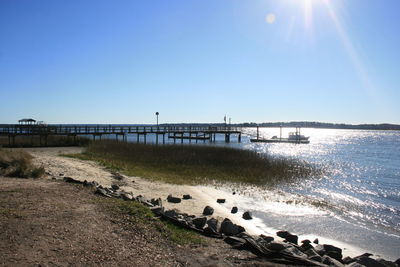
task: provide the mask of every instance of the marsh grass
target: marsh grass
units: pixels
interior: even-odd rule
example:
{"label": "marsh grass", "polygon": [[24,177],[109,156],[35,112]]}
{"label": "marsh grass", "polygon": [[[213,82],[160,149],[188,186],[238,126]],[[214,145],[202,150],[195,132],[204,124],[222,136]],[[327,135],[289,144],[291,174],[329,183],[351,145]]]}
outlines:
{"label": "marsh grass", "polygon": [[110,211],[119,214],[126,215],[126,220],[133,224],[141,225],[145,227],[150,225],[152,228],[157,230],[163,236],[173,242],[179,245],[200,244],[205,243],[205,239],[195,232],[188,229],[184,229],[165,221],[160,221],[159,219],[155,218],[151,210],[147,207],[140,203],[132,201],[126,201],[119,199],[103,198],[99,198],[95,201],[100,204],[104,207]]}
{"label": "marsh grass", "polygon": [[309,164],[298,160],[274,157],[267,155],[262,155],[252,151],[223,147],[180,145],[151,145],[128,143],[122,143],[106,140],[91,143],[83,154],[72,155],[81,159],[94,160],[111,169],[121,171],[128,175],[142,177],[177,184],[202,184],[214,181],[224,182],[245,183],[260,185],[271,185],[317,174],[318,170]]}
{"label": "marsh grass", "polygon": [[15,138],[15,145],[10,146],[9,142],[8,137],[0,137],[0,147],[45,147],[43,146],[50,147],[56,147],[79,146],[84,146],[88,145],[91,141],[90,139],[86,137],[78,136],[74,139],[73,137],[54,135],[49,135],[47,141],[46,145],[43,138],[41,143],[39,136],[19,136]]}
{"label": "marsh grass", "polygon": [[27,178],[29,177],[38,178],[44,175],[45,171],[43,167],[35,167],[32,162],[32,156],[28,153],[22,150],[18,150],[0,149],[0,176]]}

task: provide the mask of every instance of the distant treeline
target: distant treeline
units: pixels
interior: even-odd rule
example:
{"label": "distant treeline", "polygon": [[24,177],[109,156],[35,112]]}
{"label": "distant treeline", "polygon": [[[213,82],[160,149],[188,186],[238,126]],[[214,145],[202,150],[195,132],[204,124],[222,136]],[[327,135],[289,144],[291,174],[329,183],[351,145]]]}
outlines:
{"label": "distant treeline", "polygon": [[258,123],[244,123],[240,126],[247,127],[252,127],[256,126],[265,127],[294,127],[315,128],[320,128],[343,129],[354,129],[377,130],[400,130],[400,125],[392,124],[361,124],[355,125],[351,124],[335,123],[311,122],[303,121],[305,122],[269,122],[257,124]]}
{"label": "distant treeline", "polygon": [[[339,123],[333,123],[315,122],[301,121],[299,122],[271,122],[257,123],[253,122],[233,124],[229,126],[236,127],[281,127],[279,126],[286,127],[292,127],[315,128],[342,129],[351,129],[374,130],[400,130],[400,125],[394,124],[386,124],[388,123],[380,124],[358,124],[358,125]],[[228,126],[228,124],[220,123],[191,123],[189,124],[183,123],[179,124],[174,124],[172,125],[179,126],[186,126],[190,125],[205,126]],[[163,124],[163,126],[167,126],[171,124]]]}

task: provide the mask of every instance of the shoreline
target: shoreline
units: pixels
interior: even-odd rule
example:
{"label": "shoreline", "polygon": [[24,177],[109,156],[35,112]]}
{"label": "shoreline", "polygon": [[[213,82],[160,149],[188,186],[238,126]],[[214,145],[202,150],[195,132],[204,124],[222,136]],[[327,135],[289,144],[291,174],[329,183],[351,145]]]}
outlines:
{"label": "shoreline", "polygon": [[[245,220],[241,218],[242,210],[237,214],[230,214],[229,203],[234,203],[234,199],[240,198],[240,196],[208,186],[173,185],[155,181],[151,181],[138,177],[133,177],[122,175],[123,179],[119,181],[114,178],[112,173],[100,166],[94,162],[75,159],[59,156],[59,154],[81,153],[83,148],[79,147],[68,147],[66,148],[30,148],[24,149],[35,157],[35,164],[43,166],[46,170],[48,180],[54,177],[57,179],[63,179],[63,177],[72,177],[78,180],[95,181],[104,186],[109,187],[113,184],[117,184],[124,191],[133,193],[135,195],[142,195],[148,198],[161,198],[166,209],[176,209],[181,212],[201,216],[204,207],[208,205],[214,208],[214,217],[221,221],[225,218],[229,218],[236,224],[242,225],[246,230],[246,232],[253,235],[266,234],[274,236],[278,240],[284,240],[276,236],[276,231],[286,229],[276,229],[262,223],[262,220],[256,217],[250,221]],[[312,240],[318,238],[321,244],[331,244],[338,247],[343,248],[343,255],[353,257],[363,254],[365,250],[349,244],[321,236],[313,235],[299,235],[299,240],[308,239]],[[169,194],[180,197],[185,194],[191,195],[194,198],[188,201],[184,200],[178,204],[170,203],[165,200]],[[227,199],[227,204],[221,205],[216,202],[216,198],[223,198]],[[397,260],[386,255],[380,255],[388,260]]]}

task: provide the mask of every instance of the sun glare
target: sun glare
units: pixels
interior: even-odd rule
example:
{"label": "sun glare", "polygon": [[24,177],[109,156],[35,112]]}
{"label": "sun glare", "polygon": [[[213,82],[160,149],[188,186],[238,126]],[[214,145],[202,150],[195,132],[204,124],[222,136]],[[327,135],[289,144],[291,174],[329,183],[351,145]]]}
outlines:
{"label": "sun glare", "polygon": [[276,18],[275,14],[271,13],[267,15],[266,18],[266,22],[269,24],[273,24],[275,22]]}
{"label": "sun glare", "polygon": [[312,27],[313,15],[313,8],[312,4],[313,0],[303,0],[304,2],[304,21],[305,27],[306,29],[310,29]]}

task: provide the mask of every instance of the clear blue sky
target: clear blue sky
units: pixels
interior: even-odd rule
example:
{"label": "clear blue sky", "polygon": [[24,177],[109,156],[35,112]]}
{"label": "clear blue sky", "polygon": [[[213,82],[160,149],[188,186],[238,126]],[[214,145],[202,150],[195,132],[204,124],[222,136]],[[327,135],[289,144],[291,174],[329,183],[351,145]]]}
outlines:
{"label": "clear blue sky", "polygon": [[0,123],[15,123],[19,118],[30,117],[50,123],[155,123],[155,111],[160,112],[160,122],[222,122],[225,114],[235,122],[297,121],[301,120],[354,123],[400,123],[400,0],[167,0],[138,1],[132,0],[0,0]]}

